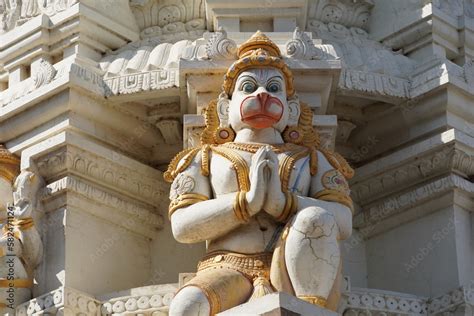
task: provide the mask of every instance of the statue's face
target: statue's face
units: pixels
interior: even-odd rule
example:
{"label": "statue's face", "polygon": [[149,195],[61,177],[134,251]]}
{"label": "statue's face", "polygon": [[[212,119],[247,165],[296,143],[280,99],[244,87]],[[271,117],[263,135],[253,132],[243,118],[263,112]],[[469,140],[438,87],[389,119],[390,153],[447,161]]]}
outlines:
{"label": "statue's face", "polygon": [[246,128],[257,129],[274,128],[281,132],[286,127],[288,118],[288,107],[285,82],[284,77],[279,70],[272,68],[255,68],[241,73],[237,79],[230,104],[229,111],[229,121],[231,126],[237,131]]}
{"label": "statue's face", "polygon": [[7,207],[8,204],[12,204],[13,202],[13,191],[11,183],[5,179],[4,179],[0,177],[0,213],[2,213],[6,211]]}

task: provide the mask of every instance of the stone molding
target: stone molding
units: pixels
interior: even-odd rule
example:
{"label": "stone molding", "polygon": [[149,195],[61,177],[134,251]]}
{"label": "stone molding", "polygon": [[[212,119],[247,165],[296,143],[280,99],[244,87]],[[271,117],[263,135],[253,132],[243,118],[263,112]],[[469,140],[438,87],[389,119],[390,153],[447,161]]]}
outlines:
{"label": "stone molding", "polygon": [[404,315],[425,315],[429,316],[433,315],[471,315],[474,307],[474,286],[472,282],[464,286],[460,287],[445,294],[432,298],[425,298],[407,294],[377,290],[369,289],[354,288],[348,293],[343,294],[340,310],[344,316],[383,315],[389,316]]}
{"label": "stone molding", "polygon": [[121,162],[122,155],[118,153],[113,154],[116,159],[111,159],[103,157],[68,143],[67,147],[55,152],[37,158],[36,163],[43,177],[47,179],[53,178],[60,174],[71,174],[76,175],[115,191],[127,195],[131,198],[136,199],[148,205],[162,205],[168,194],[168,187],[162,178],[162,173],[159,171],[146,166],[147,172],[153,170],[154,176],[150,173],[138,172],[138,170]]}
{"label": "stone molding", "polygon": [[81,315],[96,316],[101,315],[101,302],[87,294],[68,287],[61,287],[53,291],[33,299],[17,307],[16,312],[17,315],[25,316],[30,315],[55,315],[59,316],[68,315]]}
{"label": "stone molding", "polygon": [[[81,201],[76,201],[67,196],[68,202],[68,207],[74,207],[90,213],[98,217],[151,239],[156,238],[156,231],[163,228],[164,222],[164,215],[157,214],[157,210],[137,203],[99,187],[91,184],[75,176],[68,176],[51,183],[46,186],[43,192],[43,202],[47,203],[50,199],[62,194],[68,194],[72,193],[79,197]],[[100,204],[100,209],[93,210],[85,205],[84,199]]]}
{"label": "stone molding", "polygon": [[[398,225],[397,223],[393,223],[387,220],[394,217],[404,211],[408,211],[413,212],[413,216],[404,215],[406,221],[412,218],[421,216],[421,214],[415,214],[417,211],[416,207],[424,203],[430,202],[446,193],[452,192],[456,189],[466,193],[471,197],[474,196],[474,186],[471,182],[453,174],[427,183],[403,193],[395,194],[391,196],[387,197],[365,207],[364,210],[356,215],[353,221],[353,226],[358,229],[371,227],[366,233],[366,237],[370,237],[379,233],[387,230]],[[432,206],[425,212],[434,212],[439,209]],[[444,206],[440,204],[436,206],[440,208]]]}
{"label": "stone molding", "polygon": [[354,200],[361,205],[366,205],[376,200],[390,195],[398,190],[404,189],[440,175],[454,172],[466,176],[471,175],[474,171],[474,161],[473,152],[467,151],[470,146],[469,140],[464,139],[462,132],[453,129],[434,136],[417,144],[410,146],[376,161],[369,163],[362,167],[356,170],[356,174],[351,183],[351,189]]}
{"label": "stone molding", "polygon": [[[108,315],[167,315],[170,303],[178,288],[178,283],[143,287],[108,295],[101,299],[95,298],[85,293],[67,287],[63,287],[35,298],[17,307],[17,315],[85,315],[89,316]],[[454,315],[458,312],[464,310],[469,313],[474,306],[474,286],[471,282],[445,294],[432,298],[428,298],[402,293],[363,288],[353,288],[343,293],[338,312],[345,316],[384,315],[388,316],[405,315],[424,315],[428,316],[435,315]]]}
{"label": "stone molding", "polygon": [[427,315],[428,308],[427,299],[419,297],[414,295],[370,289],[352,288],[350,292],[343,294],[339,310],[344,316],[380,315],[392,316],[403,315]]}
{"label": "stone molding", "polygon": [[[178,289],[178,284],[165,284],[167,285],[150,286],[137,289],[140,293],[114,298],[107,300],[102,303],[102,315],[121,315],[125,314],[130,315],[167,315],[168,313],[169,306],[174,296]],[[133,288],[130,292],[134,292]]]}
{"label": "stone molding", "polygon": [[[471,60],[474,56],[474,47],[472,43],[472,39],[474,35],[474,6],[471,0],[451,0],[447,1],[439,0],[434,0],[430,1],[419,1],[416,5],[414,12],[409,12],[416,14],[406,16],[398,27],[390,29],[386,34],[377,34],[375,38],[384,44],[397,50],[402,50],[404,54],[409,54],[423,49],[428,45],[433,45],[433,53],[451,60],[459,60],[461,64],[465,61]],[[398,12],[392,16],[401,16]],[[396,7],[392,9],[396,12]]]}
{"label": "stone molding", "polygon": [[[9,109],[54,92],[60,87],[80,87],[106,98],[157,91],[167,94],[184,84],[180,81],[184,71],[181,60],[192,61],[207,68],[206,60],[222,61],[232,61],[233,41],[226,37],[225,31],[207,36],[207,40],[198,40],[194,42],[187,40],[181,41],[174,44],[162,43],[156,46],[127,46],[118,51],[103,58],[100,69],[86,65],[72,64],[67,60],[54,64],[46,60],[42,61],[33,76],[0,93],[1,107],[0,116]],[[447,83],[450,83],[474,95],[473,80],[474,67],[468,63],[462,67],[448,61],[434,60],[414,69],[412,60],[407,63],[405,57],[394,55],[366,39],[358,44],[352,41],[347,41],[341,47],[341,42],[334,42],[334,46],[310,44],[311,40],[306,33],[295,31],[293,37],[287,44],[286,49],[292,57],[288,57],[289,66],[300,64],[296,60],[315,60],[329,67],[333,61],[342,56],[343,67],[339,77],[338,95],[375,97],[390,103],[395,103],[425,94]],[[362,48],[381,53],[370,60],[373,67],[383,66],[381,74],[376,68],[371,70],[359,68],[363,61],[357,62],[355,56],[372,56]],[[216,72],[221,72],[219,63],[213,64]],[[347,56],[349,48],[354,56]]]}

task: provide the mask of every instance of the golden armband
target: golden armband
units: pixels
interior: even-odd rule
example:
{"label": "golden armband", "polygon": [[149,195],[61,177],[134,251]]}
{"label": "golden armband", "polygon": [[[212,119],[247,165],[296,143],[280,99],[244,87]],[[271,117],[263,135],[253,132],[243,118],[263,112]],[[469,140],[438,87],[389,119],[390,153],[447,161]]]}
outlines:
{"label": "golden armband", "polygon": [[316,193],[313,197],[313,198],[321,200],[330,202],[334,202],[342,204],[350,208],[353,213],[354,209],[354,208],[352,199],[347,195],[336,190],[327,189]]}
{"label": "golden armband", "polygon": [[242,222],[247,222],[249,221],[251,217],[248,211],[248,204],[246,198],[246,193],[248,192],[243,191],[239,191],[236,195],[234,202],[234,213],[237,218],[238,219]]}
{"label": "golden armband", "polygon": [[22,219],[15,219],[13,222],[13,226],[23,231],[32,228],[34,225],[34,220],[30,217]]}
{"label": "golden armband", "polygon": [[288,192],[285,193],[286,200],[284,208],[281,214],[275,219],[279,222],[286,222],[297,210],[297,198],[295,194]]}
{"label": "golden armband", "polygon": [[207,196],[200,194],[192,193],[188,193],[190,194],[185,194],[179,195],[176,199],[172,200],[169,206],[169,218],[171,218],[172,214],[177,210],[181,208],[189,206],[195,204],[199,202],[205,201],[209,199]]}

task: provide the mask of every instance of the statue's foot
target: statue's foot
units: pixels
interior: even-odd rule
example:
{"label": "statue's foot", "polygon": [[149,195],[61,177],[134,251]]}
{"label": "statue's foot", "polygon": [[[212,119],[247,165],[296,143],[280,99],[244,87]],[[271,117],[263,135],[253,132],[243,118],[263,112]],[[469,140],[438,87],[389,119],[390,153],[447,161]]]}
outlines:
{"label": "statue's foot", "polygon": [[181,316],[210,315],[210,305],[208,301],[206,296],[202,290],[197,287],[191,286],[182,289],[173,299],[170,306],[169,316]]}

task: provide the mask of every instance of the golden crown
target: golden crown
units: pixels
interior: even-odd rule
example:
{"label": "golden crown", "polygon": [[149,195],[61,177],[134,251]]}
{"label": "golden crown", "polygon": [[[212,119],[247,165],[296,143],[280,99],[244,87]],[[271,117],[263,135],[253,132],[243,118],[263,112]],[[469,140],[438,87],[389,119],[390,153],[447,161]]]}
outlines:
{"label": "golden crown", "polygon": [[20,167],[20,160],[6,149],[3,145],[0,144],[0,176],[13,184],[14,179],[18,176]]}
{"label": "golden crown", "polygon": [[277,68],[282,72],[285,78],[287,95],[289,97],[295,93],[293,81],[293,76],[290,70],[282,58],[281,53],[277,45],[268,38],[264,33],[257,31],[252,37],[241,45],[238,50],[238,55],[239,59],[230,66],[224,77],[223,89],[226,94],[231,97],[235,84],[235,82],[240,73],[251,68]]}

